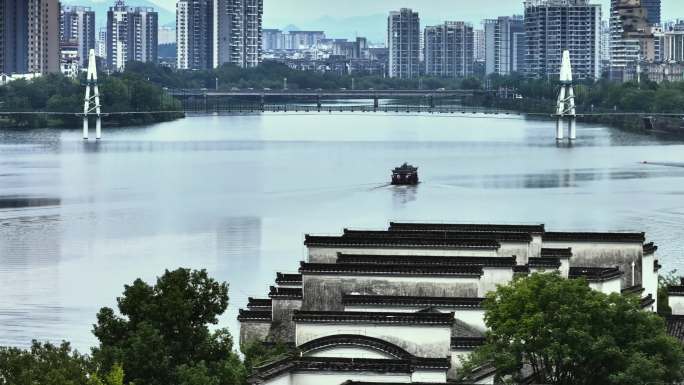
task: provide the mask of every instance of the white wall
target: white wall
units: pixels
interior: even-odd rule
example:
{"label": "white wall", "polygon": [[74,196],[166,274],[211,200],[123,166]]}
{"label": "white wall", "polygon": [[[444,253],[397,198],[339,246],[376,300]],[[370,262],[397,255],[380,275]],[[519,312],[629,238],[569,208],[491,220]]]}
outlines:
{"label": "white wall", "polygon": [[305,343],[322,337],[343,334],[363,335],[381,339],[398,346],[418,357],[443,358],[450,356],[451,325],[432,326],[428,325],[391,325],[330,323],[326,324],[310,323],[296,323],[296,345],[299,346]]}
{"label": "white wall", "polygon": [[657,296],[658,284],[658,272],[654,270],[654,264],[656,257],[654,253],[649,255],[644,255],[642,259],[642,286],[644,289],[644,296],[652,295],[653,299],[656,301],[654,304],[654,308],[657,312],[657,301],[658,295]]}
{"label": "white wall", "polygon": [[[370,382],[385,382],[408,383],[412,382],[410,373],[389,373],[385,374],[368,372],[297,372],[292,375],[293,380],[291,385],[339,385],[348,380]],[[273,385],[269,383],[267,385]]]}
{"label": "white wall", "polygon": [[[454,312],[455,319],[459,320],[478,330],[483,332],[487,330],[487,329],[484,319],[485,309],[473,308],[458,309],[443,307],[436,307],[437,310],[444,313]],[[426,307],[404,307],[382,306],[345,306],[345,311],[358,312],[403,312],[410,313],[420,311]]]}
{"label": "white wall", "polygon": [[319,357],[342,358],[352,358],[375,359],[397,359],[397,358],[383,352],[369,348],[365,348],[356,346],[350,346],[340,345],[338,346],[333,346],[328,348],[315,350],[304,355],[306,357]]}
{"label": "white wall", "polygon": [[308,262],[313,263],[334,263],[337,258],[337,253],[363,255],[361,254],[373,255],[430,256],[472,256],[495,257],[499,255],[495,249],[487,250],[483,250],[464,248],[460,249],[416,248],[355,248],[310,246],[308,249]]}
{"label": "white wall", "polygon": [[433,371],[423,370],[417,370],[411,374],[411,382],[418,383],[445,383],[447,379],[447,371],[439,371],[431,370]]}
{"label": "white wall", "polygon": [[599,291],[605,294],[621,293],[622,286],[622,282],[621,277],[616,277],[607,281],[599,282],[589,282],[589,286],[594,290]]}
{"label": "white wall", "polygon": [[671,294],[668,299],[669,299],[669,306],[671,307],[673,316],[674,315],[684,315],[684,295],[673,295]]}
{"label": "white wall", "polygon": [[496,290],[497,285],[505,285],[509,283],[513,280],[514,273],[512,267],[483,267],[483,275],[479,282],[480,284],[478,292],[478,297],[485,297],[488,292]]}

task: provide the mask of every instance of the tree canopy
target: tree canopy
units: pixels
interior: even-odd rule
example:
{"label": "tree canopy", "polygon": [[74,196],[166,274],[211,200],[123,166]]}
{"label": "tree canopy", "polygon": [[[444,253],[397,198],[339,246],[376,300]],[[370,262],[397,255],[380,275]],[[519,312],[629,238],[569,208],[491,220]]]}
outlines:
{"label": "tree canopy", "polygon": [[663,320],[659,315],[641,310],[637,298],[617,294],[607,295],[590,289],[585,280],[567,280],[556,274],[534,274],[528,277],[519,279],[488,294],[485,304],[485,322],[490,329],[486,344],[475,353],[465,365],[466,370],[484,362],[490,362],[496,367],[498,376],[516,376],[525,371],[533,372],[536,383],[560,385],[629,385],[653,383],[671,383],[684,379],[683,366],[684,353],[679,341],[667,336]]}
{"label": "tree canopy", "polygon": [[139,279],[125,287],[123,296],[117,299],[119,314],[110,308],[102,308],[98,314],[94,333],[101,343],[93,352],[94,359],[101,364],[102,370],[108,370],[120,362],[125,370],[125,380],[140,385],[166,385],[170,384],[189,385],[237,385],[243,382],[246,374],[238,356],[233,350],[233,340],[227,329],[210,331],[209,326],[217,324],[218,318],[228,307],[228,285],[211,279],[205,270],[197,271],[179,269],[167,272],[156,280],[156,284],[150,285]]}

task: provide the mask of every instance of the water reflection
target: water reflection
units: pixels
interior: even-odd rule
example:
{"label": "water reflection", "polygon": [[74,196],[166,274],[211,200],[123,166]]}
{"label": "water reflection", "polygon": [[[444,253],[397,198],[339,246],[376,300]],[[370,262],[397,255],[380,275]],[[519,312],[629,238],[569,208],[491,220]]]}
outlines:
{"label": "water reflection", "polygon": [[404,206],[411,202],[415,201],[417,197],[417,193],[419,186],[391,186],[394,207],[397,208]]}

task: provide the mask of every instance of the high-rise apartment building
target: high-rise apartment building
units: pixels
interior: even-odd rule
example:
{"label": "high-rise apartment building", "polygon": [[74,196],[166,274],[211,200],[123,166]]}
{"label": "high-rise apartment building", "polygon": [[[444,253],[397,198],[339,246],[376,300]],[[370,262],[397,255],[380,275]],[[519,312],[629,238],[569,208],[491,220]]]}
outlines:
{"label": "high-rise apartment building", "polygon": [[428,75],[449,78],[454,78],[472,76],[473,72],[474,52],[473,41],[473,30],[472,25],[462,22],[455,22],[447,21],[443,25],[431,26],[426,27],[424,31],[424,50],[425,72]]}
{"label": "high-rise apartment building", "polygon": [[610,67],[610,77],[615,80],[628,80],[632,78],[631,73],[636,71],[637,64],[642,61],[653,62],[656,58],[655,41],[651,24],[648,17],[648,10],[644,0],[611,0],[610,34],[611,32]]}
{"label": "high-rise apartment building", "polygon": [[485,74],[509,75],[514,72],[523,72],[525,64],[526,43],[523,16],[515,16],[511,17],[506,16],[484,21],[485,61]]}
{"label": "high-rise apartment building", "polygon": [[96,49],[96,34],[95,13],[90,7],[72,6],[62,6],[60,14],[60,37],[61,43],[71,45],[76,44],[78,52],[78,62],[81,67],[86,66],[90,49]]}
{"label": "high-rise apartment building", "polygon": [[598,79],[601,74],[600,60],[601,34],[601,4],[592,4],[589,0],[525,0],[525,26],[527,51],[526,56],[526,71],[530,76],[554,78],[559,76],[563,50],[569,50],[573,69],[573,76],[577,79]]}
{"label": "high-rise apartment building", "polygon": [[388,31],[389,67],[389,77],[407,79],[419,76],[420,72],[421,40],[420,23],[419,14],[407,8],[403,8],[399,11],[391,11],[388,18]]}
{"label": "high-rise apartment building", "polygon": [[224,64],[233,64],[243,68],[257,67],[261,62],[263,50],[262,43],[262,32],[263,0],[213,0],[213,20],[212,24],[213,32],[212,60],[214,69]]}
{"label": "high-rise apartment building", "polygon": [[0,72],[10,74],[28,72],[28,3],[24,0],[3,0],[0,4]]}
{"label": "high-rise apartment building", "polygon": [[476,61],[485,60],[485,31],[482,29],[475,29],[473,32],[474,59]]}
{"label": "high-rise apartment building", "polygon": [[58,0],[3,0],[0,4],[0,71],[4,73],[55,73],[60,71],[59,60],[59,33],[60,9]]}
{"label": "high-rise apartment building", "polygon": [[102,27],[98,29],[98,34],[96,46],[96,56],[106,59],[107,55],[107,27]]}
{"label": "high-rise apartment building", "polygon": [[641,0],[641,4],[646,10],[646,16],[647,20],[650,25],[657,25],[661,24],[661,0]]}
{"label": "high-rise apartment building", "polygon": [[263,50],[262,43],[263,38],[262,33],[263,0],[178,0],[177,5],[176,21],[177,45],[177,66],[181,69],[204,69],[215,68],[227,63],[233,64],[241,67],[255,67],[261,63]]}
{"label": "high-rise apartment building", "polygon": [[111,70],[120,71],[124,69],[127,62],[135,61],[156,63],[158,56],[158,14],[153,8],[145,7],[129,7],[125,5],[124,0],[117,0],[114,6],[109,9],[107,16],[107,65]]}

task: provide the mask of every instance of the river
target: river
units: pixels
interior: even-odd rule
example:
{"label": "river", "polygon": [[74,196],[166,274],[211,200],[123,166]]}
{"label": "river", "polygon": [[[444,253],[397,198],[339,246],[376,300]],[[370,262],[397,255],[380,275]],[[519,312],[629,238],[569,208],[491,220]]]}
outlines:
{"label": "river", "polygon": [[[597,125],[578,125],[578,140],[574,147],[556,147],[553,123],[500,115],[303,114],[268,113],[257,115],[194,117],[140,128],[104,129],[104,141],[83,143],[78,130],[0,131],[0,345],[27,346],[32,339],[59,341],[65,338],[84,351],[97,342],[90,332],[100,306],[113,306],[124,285],[139,277],[150,281],[167,269],[180,267],[205,268],[216,278],[230,282],[230,308],[220,322],[237,336],[236,314],[250,296],[265,297],[277,271],[295,272],[305,253],[303,234],[339,233],[344,227],[382,229],[392,220],[522,223],[544,223],[552,230],[620,230],[643,231],[660,246],[659,257],[666,271],[684,268],[684,144],[636,135]],[[414,188],[388,186],[389,170],[405,161],[418,165],[423,183]]]}

